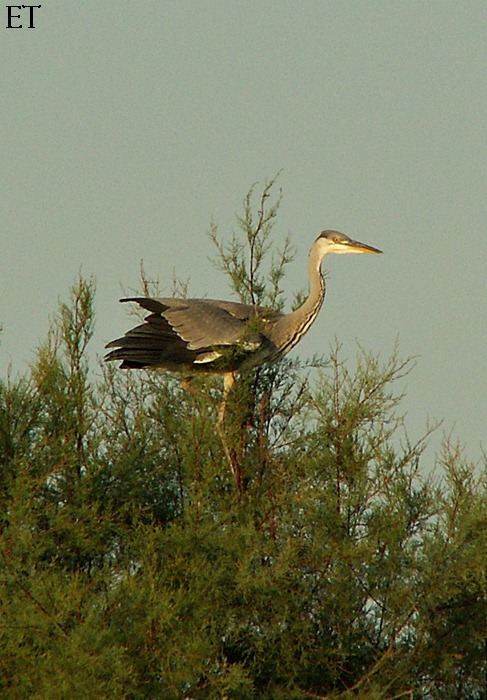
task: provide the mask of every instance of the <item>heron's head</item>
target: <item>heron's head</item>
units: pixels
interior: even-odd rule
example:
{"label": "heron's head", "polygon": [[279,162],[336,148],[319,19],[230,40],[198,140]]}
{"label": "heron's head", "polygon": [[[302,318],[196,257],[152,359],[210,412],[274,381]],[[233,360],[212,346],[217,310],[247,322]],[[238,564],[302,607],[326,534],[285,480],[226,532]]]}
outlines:
{"label": "heron's head", "polygon": [[383,252],[376,248],[352,239],[344,234],[334,230],[326,230],[319,235],[316,241],[322,255],[329,253],[343,254],[348,253],[371,253],[378,254]]}

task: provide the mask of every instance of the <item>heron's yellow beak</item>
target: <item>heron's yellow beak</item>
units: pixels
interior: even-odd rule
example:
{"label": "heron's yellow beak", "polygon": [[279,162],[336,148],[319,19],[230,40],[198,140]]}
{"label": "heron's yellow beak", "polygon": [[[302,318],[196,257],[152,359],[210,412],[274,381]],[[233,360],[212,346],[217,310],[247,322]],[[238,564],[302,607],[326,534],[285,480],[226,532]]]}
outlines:
{"label": "heron's yellow beak", "polygon": [[359,253],[363,253],[382,254],[383,251],[366,244],[356,241],[350,241],[350,248],[355,252]]}

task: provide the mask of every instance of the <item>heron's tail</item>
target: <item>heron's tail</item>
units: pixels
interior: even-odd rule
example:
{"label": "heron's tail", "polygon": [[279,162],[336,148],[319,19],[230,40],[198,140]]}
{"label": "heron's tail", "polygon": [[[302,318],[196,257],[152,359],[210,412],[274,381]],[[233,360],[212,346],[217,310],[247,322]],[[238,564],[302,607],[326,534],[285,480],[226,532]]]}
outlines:
{"label": "heron's tail", "polygon": [[179,366],[191,365],[194,358],[194,353],[187,349],[187,343],[178,336],[165,318],[158,313],[152,313],[147,316],[142,324],[130,330],[122,337],[114,340],[107,344],[105,348],[115,348],[105,355],[105,361],[121,361],[120,369],[137,369],[155,367],[172,369]]}

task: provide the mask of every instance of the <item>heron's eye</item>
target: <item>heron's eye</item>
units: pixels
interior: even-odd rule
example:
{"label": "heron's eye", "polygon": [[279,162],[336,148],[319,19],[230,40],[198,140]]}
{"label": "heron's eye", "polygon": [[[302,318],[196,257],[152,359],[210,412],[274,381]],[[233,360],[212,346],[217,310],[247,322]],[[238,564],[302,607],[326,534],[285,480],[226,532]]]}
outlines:
{"label": "heron's eye", "polygon": [[334,236],[333,238],[333,242],[338,243],[342,242],[341,241],[341,240],[338,236]]}

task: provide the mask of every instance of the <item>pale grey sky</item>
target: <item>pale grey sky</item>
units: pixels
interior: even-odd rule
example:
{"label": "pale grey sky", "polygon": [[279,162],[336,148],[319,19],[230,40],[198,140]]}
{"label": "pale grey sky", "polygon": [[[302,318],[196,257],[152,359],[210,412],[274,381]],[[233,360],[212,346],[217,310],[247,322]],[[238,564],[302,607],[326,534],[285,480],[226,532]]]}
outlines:
{"label": "pale grey sky", "polygon": [[118,300],[122,286],[136,286],[142,257],[149,273],[170,285],[173,274],[190,279],[190,294],[226,297],[229,289],[206,258],[214,253],[205,234],[213,218],[223,234],[230,233],[249,185],[283,171],[279,181],[285,195],[274,234],[278,245],[290,231],[299,252],[285,283],[289,295],[306,284],[306,256],[313,240],[323,228],[336,228],[386,251],[384,256],[335,256],[327,259],[328,291],[323,312],[296,351],[303,357],[328,351],[336,337],[343,342],[343,356],[354,357],[357,340],[366,348],[387,358],[399,334],[401,355],[418,355],[417,366],[407,381],[407,424],[412,437],[419,437],[428,418],[445,419],[444,426],[467,444],[467,453],[475,458],[487,441],[486,279],[487,139],[487,4],[483,1],[386,2],[338,1],[262,2],[140,0],[136,2],[46,0],[36,12],[35,29],[2,29],[1,60],[2,194],[0,278],[1,370],[25,371],[60,299],[65,299],[79,269],[97,279],[97,326],[90,353],[102,354],[104,343],[127,329],[128,320]]}

